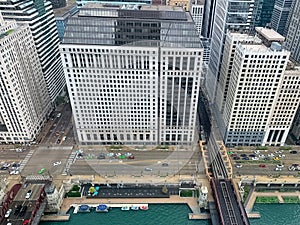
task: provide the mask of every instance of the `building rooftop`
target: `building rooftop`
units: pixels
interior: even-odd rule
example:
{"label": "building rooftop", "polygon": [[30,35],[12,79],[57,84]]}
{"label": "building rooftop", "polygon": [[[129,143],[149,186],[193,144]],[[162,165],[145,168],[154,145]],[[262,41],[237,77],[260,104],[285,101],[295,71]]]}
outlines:
{"label": "building rooftop", "polygon": [[271,42],[274,41],[283,42],[285,39],[286,38],[275,31],[275,30],[267,28],[259,27],[255,27],[256,32],[261,35],[266,39]]}
{"label": "building rooftop", "polygon": [[179,7],[163,6],[121,7],[101,6],[93,7],[89,3],[87,7],[81,8],[79,12],[70,17],[67,24],[65,35],[63,40],[63,44],[81,44],[96,45],[119,46],[123,45],[144,46],[150,46],[154,47],[158,46],[188,48],[202,48],[200,39],[190,14]]}

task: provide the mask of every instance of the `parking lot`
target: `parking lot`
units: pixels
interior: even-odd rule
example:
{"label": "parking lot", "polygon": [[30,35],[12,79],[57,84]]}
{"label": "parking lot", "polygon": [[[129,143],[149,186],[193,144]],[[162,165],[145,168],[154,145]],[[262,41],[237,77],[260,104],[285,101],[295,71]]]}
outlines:
{"label": "parking lot", "polygon": [[297,164],[300,164],[300,151],[295,149],[289,150],[279,150],[278,148],[271,150],[233,150],[229,151],[230,159],[234,168],[234,174],[239,175],[285,175],[298,175]]}

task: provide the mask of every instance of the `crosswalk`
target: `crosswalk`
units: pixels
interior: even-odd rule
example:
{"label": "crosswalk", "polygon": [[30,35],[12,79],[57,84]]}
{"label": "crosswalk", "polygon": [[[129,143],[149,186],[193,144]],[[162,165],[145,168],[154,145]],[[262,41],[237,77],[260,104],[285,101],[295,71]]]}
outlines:
{"label": "crosswalk", "polygon": [[22,161],[20,164],[19,171],[21,172],[24,168],[25,166],[32,156],[34,152],[34,150],[30,150],[28,154],[26,156]]}
{"label": "crosswalk", "polygon": [[76,160],[76,155],[77,155],[76,151],[72,151],[68,159],[65,167],[63,171],[62,175],[67,175],[69,172],[71,166]]}

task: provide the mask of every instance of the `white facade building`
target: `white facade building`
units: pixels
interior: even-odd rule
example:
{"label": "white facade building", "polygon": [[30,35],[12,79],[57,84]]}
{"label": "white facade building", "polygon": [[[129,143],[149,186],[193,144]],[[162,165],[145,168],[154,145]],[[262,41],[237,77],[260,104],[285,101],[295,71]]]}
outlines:
{"label": "white facade building", "polygon": [[[224,110],[222,115],[226,130],[224,136],[225,143],[228,145],[282,145],[284,144],[299,104],[300,85],[299,80],[299,74],[294,72],[285,71],[289,58],[290,53],[282,49],[281,45],[274,43],[269,47],[262,44],[254,37],[249,36],[248,41],[245,35],[228,33],[225,43],[224,59],[232,57],[231,63],[232,67],[230,68],[222,65],[221,75],[226,79],[230,76],[228,85],[226,88],[228,94],[219,105]],[[241,37],[241,41],[232,41],[239,36]],[[227,50],[235,48],[235,50],[227,51]],[[231,56],[225,56],[225,54],[231,54]]]}
{"label": "white facade building", "polygon": [[200,37],[202,32],[202,27],[204,12],[204,1],[202,0],[195,0],[191,2],[190,11],[191,14],[195,24],[197,30],[199,34]]}
{"label": "white facade building", "polygon": [[255,0],[220,0],[216,2],[215,12],[211,40],[211,45],[210,60],[208,66],[208,71],[205,82],[206,91],[209,98],[211,102],[214,102],[217,88],[217,83],[219,79],[219,72],[223,54],[224,43],[226,35],[228,29],[234,31],[246,31],[250,30],[253,18],[254,4]]}
{"label": "white facade building", "polygon": [[4,19],[11,19],[15,20],[19,23],[29,25],[37,51],[47,87],[46,86],[52,102],[54,103],[56,98],[62,91],[65,86],[65,82],[61,59],[59,52],[59,41],[55,19],[52,8],[52,5],[50,1],[38,0],[33,1],[29,0],[18,0],[12,1],[8,0],[0,1],[0,9]]}
{"label": "white facade building", "polygon": [[[79,141],[83,144],[144,144],[148,145],[165,144],[191,144],[195,140],[196,114],[201,75],[202,55],[203,49],[200,43],[200,39],[195,28],[190,14],[177,7],[165,7],[161,9],[153,6],[135,10],[118,10],[114,8],[83,8],[75,15],[69,19],[65,36],[61,48],[61,54],[77,132]],[[105,30],[108,34],[101,34],[100,30]],[[153,21],[153,14],[157,19]],[[81,31],[85,26],[85,32]],[[189,31],[184,32],[183,28]]]}
{"label": "white facade building", "polygon": [[34,140],[42,127],[50,110],[51,104],[39,59],[29,27],[26,25],[19,26],[13,21],[9,21],[5,22],[1,16],[0,37],[0,44],[1,48],[0,57],[0,73],[1,77],[0,84],[0,143],[28,143]]}

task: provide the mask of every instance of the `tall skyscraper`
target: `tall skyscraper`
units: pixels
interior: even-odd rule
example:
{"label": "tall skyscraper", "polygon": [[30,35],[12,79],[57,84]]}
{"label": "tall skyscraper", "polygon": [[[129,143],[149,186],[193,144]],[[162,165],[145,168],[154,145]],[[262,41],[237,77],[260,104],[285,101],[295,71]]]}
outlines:
{"label": "tall skyscraper", "polygon": [[290,10],[291,12],[291,7],[294,0],[276,0],[275,3],[273,12],[272,16],[271,25],[272,29],[273,29],[279,33],[279,34],[284,35],[284,31],[286,26],[289,14]]}
{"label": "tall skyscraper", "polygon": [[204,11],[204,0],[194,0],[191,2],[190,11],[195,24],[197,30],[199,34],[199,36],[201,36],[202,28],[203,19]]}
{"label": "tall skyscraper", "polygon": [[213,26],[215,13],[215,9],[217,0],[205,0],[204,11],[204,15],[202,29],[202,36],[209,39],[211,38]]}
{"label": "tall skyscraper", "polygon": [[42,70],[31,32],[28,25],[17,25],[15,21],[4,21],[0,13],[0,43],[1,47],[0,58],[1,63],[0,70],[0,144],[28,143],[34,140],[44,123],[51,108],[51,102],[46,88],[46,84],[43,75]]}
{"label": "tall skyscraper", "polygon": [[273,13],[274,8],[275,0],[255,0],[254,15],[256,16],[252,17],[254,21],[253,26],[254,27],[260,27],[271,26],[272,15]]}
{"label": "tall skyscraper", "polygon": [[192,144],[195,139],[195,132],[197,116],[196,112],[201,78],[202,55],[203,49],[191,16],[180,7],[145,6],[138,10],[129,10],[113,8],[83,8],[76,14],[69,19],[64,39],[60,47],[64,65],[67,84],[79,141],[84,144],[110,144],[114,143],[133,144]]}
{"label": "tall skyscraper", "polygon": [[282,48],[278,42],[271,42],[274,40],[280,40],[285,39],[281,35],[274,36],[274,31],[267,29],[259,28],[258,31],[263,39],[269,39],[270,46],[263,44],[268,42],[264,40],[259,41],[257,37],[250,36],[242,34],[228,33],[226,37],[220,80],[224,80],[229,82],[224,82],[217,87],[224,87],[223,95],[221,100],[218,105],[223,121],[223,126],[221,132],[224,136],[224,142],[228,145],[283,145],[290,129],[296,112],[300,102],[300,75],[299,71],[286,70],[287,65],[290,53]]}
{"label": "tall skyscraper", "polygon": [[291,57],[299,63],[300,63],[300,22],[299,24],[300,16],[300,1],[295,0],[293,3],[292,10],[290,11],[289,20],[286,29],[286,41],[285,46],[290,52],[291,50]]}
{"label": "tall skyscraper", "polygon": [[219,71],[221,63],[223,52],[225,38],[227,30],[240,31],[248,31],[253,21],[254,0],[220,0],[216,2],[214,21],[211,40],[211,50],[208,71],[205,82],[206,84],[207,95],[212,102],[214,101],[217,82],[219,78]]}
{"label": "tall skyscraper", "polygon": [[56,98],[64,88],[65,82],[62,65],[59,52],[59,40],[55,20],[50,1],[36,0],[37,1],[25,0],[17,0],[15,1],[5,0],[0,2],[0,9],[5,19],[15,19],[19,23],[28,24],[31,30],[42,68],[48,91],[52,102],[54,102]]}

